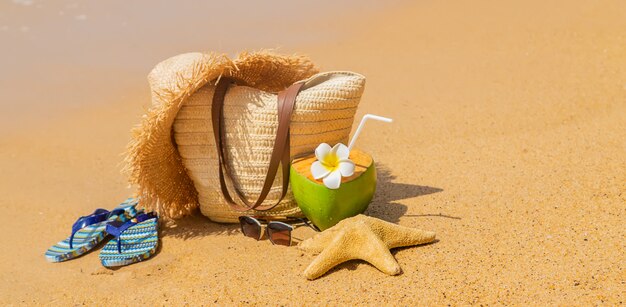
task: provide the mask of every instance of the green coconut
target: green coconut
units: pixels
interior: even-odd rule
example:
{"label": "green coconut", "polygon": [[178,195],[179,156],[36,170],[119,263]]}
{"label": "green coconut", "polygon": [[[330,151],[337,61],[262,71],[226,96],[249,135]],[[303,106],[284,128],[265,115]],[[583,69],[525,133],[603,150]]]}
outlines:
{"label": "green coconut", "polygon": [[321,180],[314,179],[310,170],[312,163],[316,161],[315,155],[293,160],[290,171],[290,183],[295,200],[305,216],[322,230],[332,227],[343,219],[361,214],[366,210],[374,195],[376,187],[376,170],[371,156],[359,150],[355,149],[350,152],[349,158],[355,163],[355,170],[352,176],[342,178],[342,183],[338,189],[328,189]]}

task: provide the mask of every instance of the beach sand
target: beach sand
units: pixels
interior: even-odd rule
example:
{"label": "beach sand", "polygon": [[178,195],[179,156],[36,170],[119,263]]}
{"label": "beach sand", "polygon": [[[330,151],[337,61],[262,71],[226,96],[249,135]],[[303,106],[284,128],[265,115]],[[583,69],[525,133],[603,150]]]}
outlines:
{"label": "beach sand", "polygon": [[[222,35],[219,45],[209,37],[187,38],[175,46],[154,40],[141,44],[141,27],[123,38],[127,45],[104,35],[108,49],[85,46],[79,58],[65,57],[57,45],[35,50],[36,42],[48,43],[32,24],[26,31],[18,22],[28,4],[3,3],[2,10],[11,13],[8,26],[2,24],[4,73],[0,74],[3,111],[0,140],[0,304],[22,305],[140,305],[260,304],[281,305],[320,304],[457,305],[476,304],[553,305],[624,304],[626,295],[626,3],[619,1],[536,1],[500,2],[479,0],[451,2],[421,1],[353,11],[349,7],[325,20],[313,15],[298,21],[283,43],[281,26],[270,22],[258,26],[271,40],[255,40],[249,48],[282,46],[281,51],[306,53],[325,70],[353,70],[368,76],[367,86],[357,118],[368,112],[394,118],[394,124],[369,123],[356,146],[374,156],[379,172],[377,192],[367,214],[386,220],[437,232],[437,243],[393,251],[404,273],[390,278],[365,262],[351,261],[310,282],[301,274],[314,257],[292,247],[272,246],[268,240],[258,242],[240,235],[237,225],[216,224],[201,216],[188,217],[162,228],[159,253],[148,261],[111,271],[100,266],[97,251],[64,263],[47,263],[42,255],[49,246],[67,236],[75,219],[99,207],[111,208],[135,191],[120,172],[131,126],[138,124],[150,100],[145,76],[158,61],[181,52],[243,48],[246,40]],[[73,22],[98,22],[97,16],[75,12]],[[309,238],[315,232],[300,227],[294,232],[297,239]],[[171,20],[159,31],[177,32]],[[19,67],[26,59],[36,64]]]}

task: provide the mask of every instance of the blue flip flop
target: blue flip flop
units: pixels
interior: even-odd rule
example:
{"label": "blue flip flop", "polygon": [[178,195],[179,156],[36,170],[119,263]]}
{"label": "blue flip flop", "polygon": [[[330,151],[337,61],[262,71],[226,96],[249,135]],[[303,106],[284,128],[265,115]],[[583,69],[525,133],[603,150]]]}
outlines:
{"label": "blue flip flop", "polygon": [[92,214],[81,217],[73,224],[71,235],[67,238],[59,242],[48,249],[45,254],[46,259],[50,262],[61,262],[76,258],[88,252],[104,240],[107,235],[106,230],[106,226],[108,222],[119,221],[126,221],[137,215],[136,207],[138,200],[133,198],[129,198],[111,211],[103,209],[96,209]]}
{"label": "blue flip flop", "polygon": [[158,216],[153,213],[143,213],[138,215],[133,219],[125,222],[119,221],[109,222],[106,227],[107,233],[111,234],[114,238],[107,243],[100,252],[100,259],[103,266],[108,267],[116,267],[128,265],[148,259],[155,253],[158,245]]}

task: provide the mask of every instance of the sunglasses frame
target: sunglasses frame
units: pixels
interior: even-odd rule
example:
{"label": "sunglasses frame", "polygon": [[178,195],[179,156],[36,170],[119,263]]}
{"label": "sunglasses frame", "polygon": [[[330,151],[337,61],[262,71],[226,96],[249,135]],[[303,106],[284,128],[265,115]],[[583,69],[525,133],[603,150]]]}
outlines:
{"label": "sunglasses frame", "polygon": [[[259,237],[255,238],[258,242],[263,236],[266,232],[268,238],[273,245],[292,246],[293,238],[291,232],[295,229],[292,225],[279,221],[267,221],[266,225],[263,224],[259,221],[266,221],[261,218],[250,216],[240,216],[239,218],[240,224],[240,228],[243,234],[248,237],[254,238],[255,237],[248,236],[244,230],[244,223],[250,220],[254,222],[259,228]],[[272,238],[271,233],[272,230],[271,225],[279,225],[287,227],[289,230],[289,245],[280,244],[276,243]]]}

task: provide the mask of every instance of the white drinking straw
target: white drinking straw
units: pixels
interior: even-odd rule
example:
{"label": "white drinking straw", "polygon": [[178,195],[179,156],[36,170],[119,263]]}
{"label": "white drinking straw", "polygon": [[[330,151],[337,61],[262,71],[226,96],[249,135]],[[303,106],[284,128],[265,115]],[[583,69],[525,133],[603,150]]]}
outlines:
{"label": "white drinking straw", "polygon": [[388,118],[376,115],[371,114],[367,114],[362,117],[362,119],[349,144],[348,149],[352,150],[353,146],[361,131],[365,123],[368,119],[372,119],[389,123],[393,122],[392,118]]}

